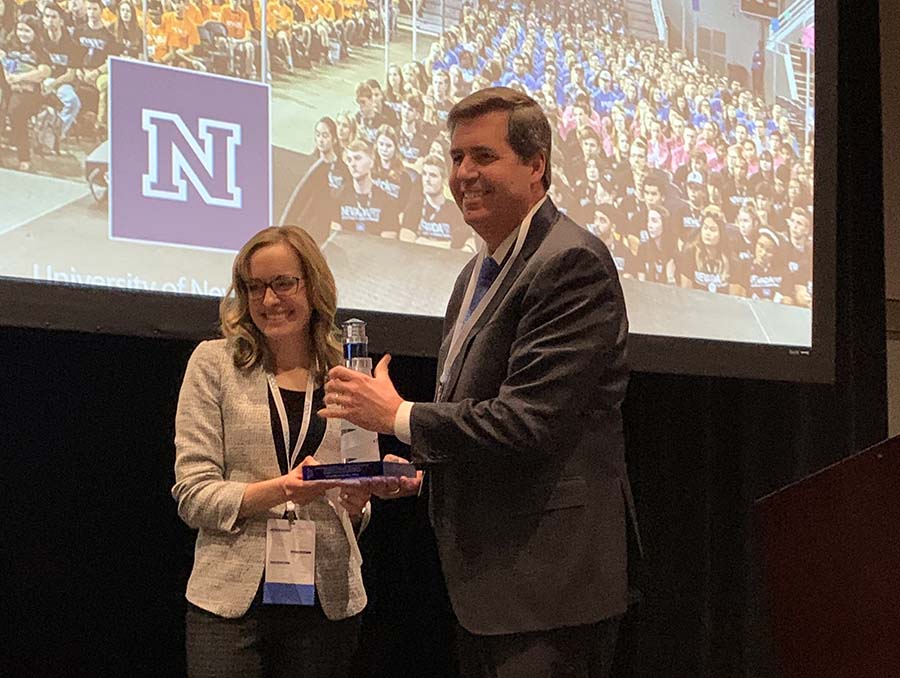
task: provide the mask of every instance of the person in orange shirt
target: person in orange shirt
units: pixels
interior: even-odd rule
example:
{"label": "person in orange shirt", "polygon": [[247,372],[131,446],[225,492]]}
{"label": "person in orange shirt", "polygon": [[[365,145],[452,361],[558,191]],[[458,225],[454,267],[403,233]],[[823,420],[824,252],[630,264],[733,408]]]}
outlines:
{"label": "person in orange shirt", "polygon": [[[293,60],[291,42],[294,18],[293,10],[280,0],[268,0],[266,16],[267,26],[266,31],[270,41],[270,56],[277,57],[277,60],[284,64],[287,72],[293,72]],[[254,12],[256,17],[260,17],[260,7],[259,0],[254,3]]]}
{"label": "person in orange shirt", "polygon": [[252,24],[249,13],[241,5],[241,0],[232,0],[229,4],[219,7],[219,19],[224,25],[228,33],[227,44],[229,55],[229,65],[231,72],[237,74],[241,77],[252,79],[256,77],[255,56],[256,46],[251,34]]}
{"label": "person in orange shirt", "polygon": [[205,66],[193,56],[194,47],[200,43],[200,39],[196,24],[186,16],[186,0],[171,0],[174,11],[163,16],[163,30],[165,31],[167,52],[162,59],[162,63],[203,71],[207,70]]}

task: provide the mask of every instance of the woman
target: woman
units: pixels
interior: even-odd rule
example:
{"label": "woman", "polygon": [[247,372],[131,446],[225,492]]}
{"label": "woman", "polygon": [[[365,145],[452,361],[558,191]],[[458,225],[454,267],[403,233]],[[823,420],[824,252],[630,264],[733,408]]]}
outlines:
{"label": "woman", "polygon": [[11,130],[10,139],[17,152],[19,171],[31,171],[31,148],[28,128],[29,120],[41,110],[44,99],[41,89],[41,83],[51,75],[50,58],[41,47],[39,37],[41,26],[40,20],[33,15],[23,14],[18,17],[15,34],[9,41],[4,53],[0,53],[3,58],[3,64],[10,93],[7,111]]}
{"label": "woman", "polygon": [[120,49],[120,55],[126,56],[136,59],[140,58],[142,54],[143,37],[131,0],[121,0],[117,9],[117,20],[115,24],[115,37]]}
{"label": "woman", "polygon": [[726,221],[723,212],[715,207],[707,207],[702,211],[699,238],[684,247],[678,267],[680,287],[704,290],[709,292],[740,295],[744,294],[743,288],[735,282],[736,277],[733,263],[729,255],[725,230]]}
{"label": "woman", "polygon": [[746,203],[739,208],[735,220],[735,230],[731,231],[732,249],[735,261],[744,267],[748,266],[754,257],[758,230],[763,226],[760,217],[753,203]]}
{"label": "woman", "polygon": [[[638,237],[639,243],[636,249],[637,263],[637,276],[639,280],[661,283],[670,285],[675,283],[675,271],[674,256],[676,249],[674,242],[669,233],[668,222],[670,216],[668,210],[662,207],[654,207],[648,209],[646,213],[646,232],[640,232]],[[634,241],[630,245],[634,248]]]}
{"label": "woman", "polygon": [[[398,140],[396,132],[393,128],[386,124],[380,126],[377,131],[375,144],[376,156],[372,172],[373,182],[377,185],[395,201],[402,220],[407,212],[412,193],[413,183],[409,173],[405,168],[398,150]],[[388,227],[386,230],[395,230]]]}
{"label": "woman", "polygon": [[310,229],[318,227],[316,231],[310,233],[318,243],[322,244],[330,233],[330,219],[337,205],[336,194],[350,179],[350,174],[342,158],[342,148],[338,138],[338,127],[334,120],[327,116],[322,118],[316,123],[314,139],[318,158],[298,183],[289,199],[279,222],[283,224],[302,224]]}
{"label": "woman", "polygon": [[[345,676],[357,642],[360,614],[366,603],[353,524],[365,514],[368,495],[361,487],[338,487],[334,481],[304,481],[301,467],[339,461],[339,426],[312,414],[323,406],[322,381],[329,368],[340,362],[340,348],[335,337],[336,284],[314,240],[300,228],[269,228],[258,233],[243,246],[234,261],[231,286],[220,305],[221,339],[201,343],[191,356],[180,392],[176,420],[175,484],[172,490],[180,516],[190,527],[199,529],[192,572],[187,588],[186,640],[188,676]],[[314,551],[314,594],[302,604],[274,604],[264,601],[281,578],[266,575],[267,536],[273,530],[315,530]]]}
{"label": "woman", "polygon": [[388,69],[386,84],[384,91],[384,98],[385,104],[395,112],[399,117],[403,101],[406,95],[404,87],[405,83],[401,69],[397,64],[391,64]]}
{"label": "woman", "polygon": [[358,133],[356,121],[354,115],[347,110],[337,114],[335,119],[337,130],[337,140],[340,147],[345,148],[353,141],[358,138]]}

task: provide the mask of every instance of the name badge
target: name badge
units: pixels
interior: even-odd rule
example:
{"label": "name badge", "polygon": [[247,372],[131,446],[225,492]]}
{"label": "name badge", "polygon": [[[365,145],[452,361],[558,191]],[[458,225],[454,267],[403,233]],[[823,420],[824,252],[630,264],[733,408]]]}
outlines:
{"label": "name badge", "polygon": [[306,520],[270,519],[267,521],[266,560],[263,602],[267,604],[298,605],[313,605],[315,598],[315,522]]}

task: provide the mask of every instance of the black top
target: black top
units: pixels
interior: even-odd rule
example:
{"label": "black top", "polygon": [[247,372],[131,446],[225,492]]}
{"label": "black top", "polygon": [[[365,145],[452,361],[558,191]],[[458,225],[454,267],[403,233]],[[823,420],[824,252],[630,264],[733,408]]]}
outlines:
{"label": "black top", "polygon": [[[324,438],[326,427],[326,420],[316,415],[316,411],[324,407],[324,390],[320,387],[314,391],[311,418],[306,438],[296,458],[295,467],[307,456],[313,456]],[[301,428],[306,395],[306,391],[296,391],[279,388],[286,412],[289,426],[289,433],[291,452],[296,444]],[[271,390],[268,397],[271,425],[277,458],[282,475],[288,472],[283,433],[280,419]]]}

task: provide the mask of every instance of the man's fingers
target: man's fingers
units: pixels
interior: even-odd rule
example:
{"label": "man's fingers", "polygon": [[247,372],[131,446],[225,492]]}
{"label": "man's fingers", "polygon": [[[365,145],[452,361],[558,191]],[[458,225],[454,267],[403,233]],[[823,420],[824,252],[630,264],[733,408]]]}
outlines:
{"label": "man's fingers", "polygon": [[[350,381],[363,375],[361,373],[343,366],[334,366],[328,373],[329,381],[333,380],[338,381]],[[328,387],[328,382],[326,382],[326,391]]]}

